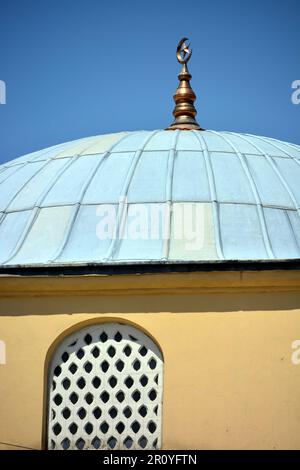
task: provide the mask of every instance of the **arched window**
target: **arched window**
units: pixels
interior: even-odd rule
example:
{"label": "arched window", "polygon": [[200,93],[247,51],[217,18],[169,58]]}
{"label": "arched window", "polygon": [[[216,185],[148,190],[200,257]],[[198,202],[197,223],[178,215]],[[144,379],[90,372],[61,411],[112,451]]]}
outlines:
{"label": "arched window", "polygon": [[55,352],[50,365],[49,378],[48,429],[48,449],[159,449],[161,444],[162,389],[163,385],[163,361],[161,352],[155,343],[141,331],[128,325],[113,323],[104,323],[86,327],[65,338]]}

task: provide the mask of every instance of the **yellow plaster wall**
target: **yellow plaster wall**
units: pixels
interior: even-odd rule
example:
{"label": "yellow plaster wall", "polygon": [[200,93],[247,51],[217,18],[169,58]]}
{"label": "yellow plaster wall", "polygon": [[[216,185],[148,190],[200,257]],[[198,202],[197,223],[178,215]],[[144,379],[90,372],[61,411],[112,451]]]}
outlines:
{"label": "yellow plaster wall", "polygon": [[29,448],[42,448],[45,425],[45,382],[47,362],[60,337],[89,322],[112,321],[123,321],[135,324],[150,334],[161,346],[165,361],[163,423],[163,449],[233,449],[300,449],[300,365],[294,365],[291,360],[293,340],[300,339],[300,291],[286,292],[227,292],[223,292],[182,294],[178,289],[171,293],[130,295],[130,291],[121,295],[101,295],[96,292],[72,295],[53,294],[32,294],[0,295],[0,339],[5,341],[7,350],[7,364],[0,367],[0,449],[22,446]]}

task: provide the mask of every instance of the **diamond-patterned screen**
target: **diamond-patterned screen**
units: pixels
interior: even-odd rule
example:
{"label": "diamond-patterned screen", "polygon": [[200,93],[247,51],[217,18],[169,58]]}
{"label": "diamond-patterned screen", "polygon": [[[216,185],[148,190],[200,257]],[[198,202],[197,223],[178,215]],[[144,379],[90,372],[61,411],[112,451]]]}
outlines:
{"label": "diamond-patterned screen", "polygon": [[105,323],[87,327],[76,332],[64,339],[55,352],[50,367],[48,421],[48,449],[78,450],[117,449],[159,449],[161,445],[161,431],[163,372],[163,360],[160,350],[150,338],[139,330],[128,325],[113,323]]}

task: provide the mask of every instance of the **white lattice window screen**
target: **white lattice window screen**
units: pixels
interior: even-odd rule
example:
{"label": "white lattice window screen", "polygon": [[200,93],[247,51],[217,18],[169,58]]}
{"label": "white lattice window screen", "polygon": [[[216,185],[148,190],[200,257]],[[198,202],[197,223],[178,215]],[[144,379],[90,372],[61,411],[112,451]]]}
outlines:
{"label": "white lattice window screen", "polygon": [[113,323],[106,323],[87,327],[67,337],[55,352],[50,368],[49,385],[48,449],[159,449],[161,445],[161,427],[163,376],[163,360],[159,349],[151,339],[139,330],[128,325]]}

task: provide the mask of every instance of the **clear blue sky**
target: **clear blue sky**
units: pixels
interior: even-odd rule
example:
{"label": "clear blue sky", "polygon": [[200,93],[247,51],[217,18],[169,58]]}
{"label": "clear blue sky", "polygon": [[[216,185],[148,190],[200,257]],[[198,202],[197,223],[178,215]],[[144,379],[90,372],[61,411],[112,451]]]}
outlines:
{"label": "clear blue sky", "polygon": [[300,0],[89,0],[0,0],[0,79],[7,83],[7,105],[0,105],[0,163],[23,154],[62,142],[86,136],[125,130],[165,128],[171,122],[173,105],[172,96],[176,88],[179,69],[175,56],[176,43],[184,35],[191,39],[194,50],[189,69],[193,75],[192,85],[197,95],[198,121],[206,129],[227,130],[270,136],[300,144],[300,107],[291,103],[291,83],[300,78]]}

